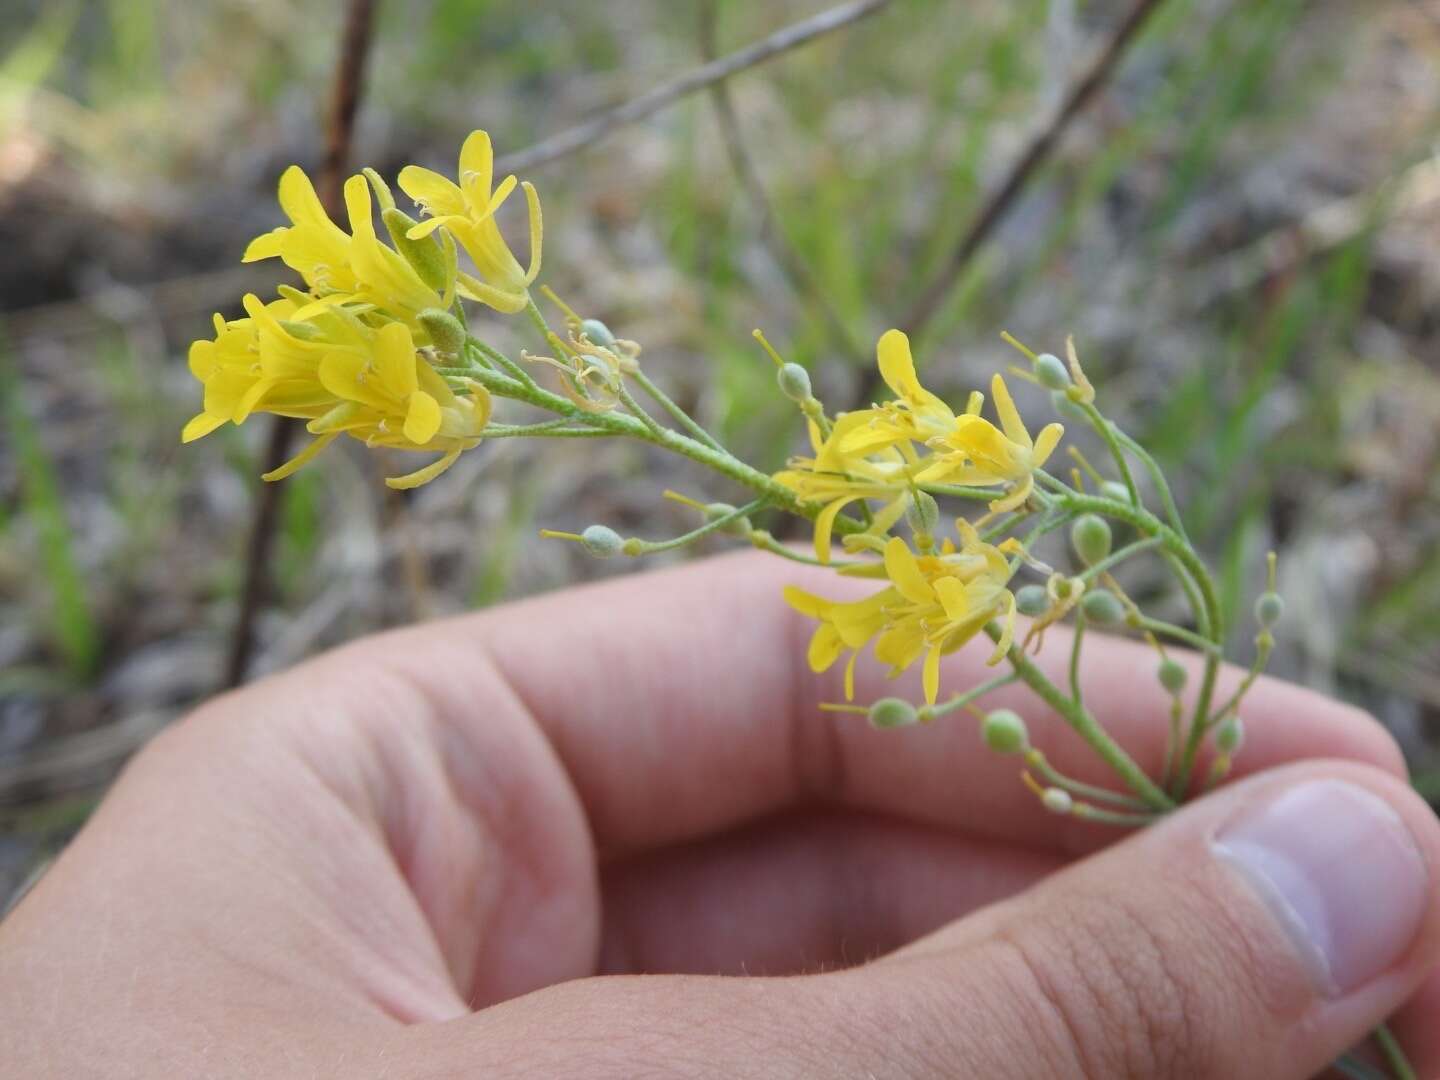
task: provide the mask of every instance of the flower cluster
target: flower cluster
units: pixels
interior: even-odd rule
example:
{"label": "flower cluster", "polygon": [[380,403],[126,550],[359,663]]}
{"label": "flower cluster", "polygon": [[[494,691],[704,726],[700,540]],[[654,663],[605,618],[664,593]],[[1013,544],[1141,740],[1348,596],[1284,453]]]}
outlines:
{"label": "flower cluster", "polygon": [[[500,233],[494,216],[518,182],[511,175],[492,192],[493,157],[489,136],[477,130],[466,141],[460,155],[458,184],[426,169],[408,165],[400,174],[400,187],[432,218],[420,223],[397,208],[390,188],[373,170],[350,178],[343,187],[349,232],[331,221],[306,174],[294,165],[281,176],[278,202],[291,222],[254,239],[244,253],[243,262],[277,258],[301,277],[306,291],[280,286],[278,299],[265,303],[252,293],[242,300],[247,317],[228,321],[215,316],[215,338],[192,344],[189,369],[204,386],[203,410],[184,427],[183,441],[198,439],[226,423],[242,424],[252,413],[263,412],[305,420],[314,440],[293,459],[263,477],[269,481],[288,476],[343,433],[373,446],[443,455],[424,468],[386,480],[391,487],[408,488],[430,481],[481,440],[491,413],[491,393],[455,361],[467,340],[458,295],[510,314],[530,305],[529,287],[538,272],[541,248],[541,209],[532,185],[523,184],[531,218],[531,265],[523,271]],[[390,244],[380,239],[374,220],[377,201]],[[460,269],[459,249],[473,261],[477,274]]]}

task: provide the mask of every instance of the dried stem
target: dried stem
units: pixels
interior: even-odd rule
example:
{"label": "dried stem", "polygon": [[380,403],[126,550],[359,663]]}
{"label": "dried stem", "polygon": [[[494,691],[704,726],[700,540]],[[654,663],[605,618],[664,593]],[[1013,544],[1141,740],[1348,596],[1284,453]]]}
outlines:
{"label": "dried stem", "polygon": [[759,41],[697,68],[574,127],[498,159],[495,165],[497,173],[516,172],[537,167],[569,155],[597,141],[617,128],[645,118],[688,95],[874,13],[888,5],[891,0],[854,0],[792,24]]}
{"label": "dried stem", "polygon": [[[342,217],[344,177],[372,34],[375,0],[351,0],[336,66],[327,127],[326,149],[319,180],[319,193],[328,214],[333,218]],[[224,686],[235,687],[243,681],[253,652],[254,624],[267,590],[269,557],[278,523],[281,484],[263,483],[257,495],[246,553],[240,604],[231,637],[224,674]],[[264,472],[278,468],[289,456],[298,421],[275,416],[266,446]]]}

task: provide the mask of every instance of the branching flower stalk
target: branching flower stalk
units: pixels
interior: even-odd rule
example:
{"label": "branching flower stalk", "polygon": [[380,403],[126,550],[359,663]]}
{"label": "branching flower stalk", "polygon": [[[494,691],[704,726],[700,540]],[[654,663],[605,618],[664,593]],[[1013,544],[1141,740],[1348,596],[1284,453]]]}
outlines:
{"label": "branching flower stalk", "polygon": [[[455,180],[411,165],[400,172],[399,185],[418,207],[419,219],[400,209],[388,184],[370,169],[346,182],[347,231],[326,217],[304,172],[292,167],[280,180],[280,203],[291,222],[253,241],[245,260],[278,258],[301,277],[304,289],[279,284],[274,300],[244,297],[245,318],[215,321],[215,337],[192,345],[189,367],[204,386],[203,410],[184,427],[186,442],[263,412],[303,419],[315,441],[264,479],[279,480],[305,465],[341,435],[397,451],[440,455],[386,484],[405,489],[434,481],[463,453],[491,439],[626,437],[680,455],[747,493],[734,504],[665,493],[701,516],[694,528],[664,540],[622,536],[604,524],[541,535],[578,544],[595,557],[640,556],[682,548],[719,533],[853,581],[842,599],[786,587],[785,602],[816,623],[806,660],[817,674],[843,662],[843,702],[819,704],[827,712],[860,714],[882,729],[937,722],[965,711],[979,715],[982,745],[1020,760],[1026,786],[1051,813],[1127,829],[1147,825],[1224,779],[1243,744],[1245,698],[1274,651],[1273,629],[1283,614],[1273,553],[1254,609],[1255,655],[1249,673],[1217,707],[1214,697],[1227,635],[1212,574],[1190,539],[1160,464],[1105,412],[1070,340],[1065,361],[1004,336],[1026,362],[1013,372],[1050,392],[1056,414],[1093,432],[1109,457],[1103,471],[1074,448],[1069,480],[1046,468],[1066,432],[1058,421],[1030,430],[999,372],[982,391],[953,406],[922,384],[905,334],[891,329],[877,343],[877,368],[889,397],[862,409],[832,414],[814,394],[808,372],[754,332],[807,433],[809,449],[772,476],[737,456],[666,393],[641,365],[642,348],[538,286],[543,234],[539,195],[512,175],[495,184],[490,139],[476,131],[464,143]],[[1084,700],[1085,646],[1100,632],[1134,634],[1153,648],[1169,743],[1160,776],[1152,776],[1115,740]],[[1075,732],[1114,776],[1114,787],[1068,777],[1030,744],[1026,721],[1012,709],[982,709],[984,697],[1017,681]],[[1126,591],[1119,576],[1142,559],[1160,565],[1190,606],[1190,626],[1159,619]],[[856,704],[856,667],[867,651],[896,677],[918,666],[922,702],[894,696]],[[995,677],[942,694],[944,657],[982,635],[990,639]],[[539,349],[510,356],[490,343],[468,300],[493,319],[525,316]],[[500,231],[497,215],[518,186],[530,220],[529,257],[523,267]],[[1056,684],[1033,659],[1060,621],[1072,625],[1064,687]],[[813,522],[809,552],[781,544],[757,519],[776,511]],[[1193,666],[1175,660],[1167,645],[1195,651]],[[947,520],[942,499],[966,511]],[[1191,666],[1200,670],[1193,696],[1187,693]],[[1072,569],[1053,567],[1057,547]],[[1068,527],[1068,545],[1050,538]],[[1134,534],[1116,547],[1115,530]]]}

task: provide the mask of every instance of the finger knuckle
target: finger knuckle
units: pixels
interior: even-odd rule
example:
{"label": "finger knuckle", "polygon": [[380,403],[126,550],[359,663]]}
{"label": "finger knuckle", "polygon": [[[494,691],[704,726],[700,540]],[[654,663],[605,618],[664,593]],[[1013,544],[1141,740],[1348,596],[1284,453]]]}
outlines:
{"label": "finger knuckle", "polygon": [[1036,1024],[1031,1028],[1042,1051],[1057,1064],[1056,1074],[1088,1078],[1220,1076],[1213,1032],[1219,1030],[1217,995],[1208,988],[1205,961],[1175,947],[1190,936],[1174,933],[1175,912],[1155,912],[1109,894],[1102,899],[1072,896],[1061,914],[1037,917],[1051,921],[1049,926],[1026,925],[999,938],[1013,976],[1021,985],[1019,999],[1033,1003]]}

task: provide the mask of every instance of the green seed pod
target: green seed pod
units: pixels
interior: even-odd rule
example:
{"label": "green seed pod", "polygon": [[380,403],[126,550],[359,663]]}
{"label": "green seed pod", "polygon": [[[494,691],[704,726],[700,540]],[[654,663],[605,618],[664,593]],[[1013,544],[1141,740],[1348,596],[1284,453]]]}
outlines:
{"label": "green seed pod", "polygon": [[1069,793],[1058,787],[1048,787],[1042,794],[1042,803],[1046,809],[1054,813],[1063,815],[1068,814],[1072,811],[1074,804],[1073,798]]}
{"label": "green seed pod", "polygon": [[1106,627],[1119,625],[1124,619],[1124,608],[1114,594],[1104,589],[1097,589],[1086,593],[1079,604],[1087,619],[1099,626]]}
{"label": "green seed pod", "polygon": [[1280,595],[1272,591],[1267,591],[1257,598],[1254,608],[1254,614],[1257,621],[1263,628],[1270,629],[1283,617],[1284,609],[1284,602]]}
{"label": "green seed pod", "polygon": [[[718,531],[725,535],[743,537],[749,536],[752,530],[752,526],[747,516],[734,519],[722,526]],[[712,521],[735,513],[737,508],[730,504],[721,502],[707,504],[704,511],[708,520]]]}
{"label": "green seed pod", "polygon": [[917,711],[908,701],[894,697],[887,697],[876,701],[870,708],[868,712],[869,723],[876,728],[891,728],[907,726],[916,723],[918,719]]}
{"label": "green seed pod", "polygon": [[906,520],[909,527],[916,534],[932,534],[939,522],[939,508],[935,499],[926,492],[917,491],[912,494],[912,499],[906,510]]}
{"label": "green seed pod", "polygon": [[1129,505],[1134,505],[1129,490],[1122,482],[1114,480],[1106,480],[1100,486],[1100,494],[1105,497]]}
{"label": "green seed pod", "polygon": [[812,387],[808,371],[800,365],[793,363],[785,363],[777,371],[777,382],[782,392],[789,398],[798,403],[803,403],[811,397]]}
{"label": "green seed pod", "polygon": [[426,331],[435,347],[442,353],[451,356],[458,356],[463,350],[467,337],[466,330],[454,316],[447,312],[437,308],[430,308],[418,313],[417,320]]}
{"label": "green seed pod", "polygon": [[1073,422],[1082,423],[1088,422],[1088,418],[1082,408],[1068,397],[1067,392],[1056,390],[1051,393],[1052,405],[1057,414]]}
{"label": "green seed pod", "polygon": [[1094,514],[1085,514],[1076,520],[1071,529],[1071,540],[1075,552],[1086,565],[1092,566],[1106,558],[1110,554],[1112,546],[1112,534],[1109,524],[1102,518]]}
{"label": "green seed pod", "polygon": [[1028,584],[1019,589],[1016,593],[1016,607],[1019,612],[1029,617],[1038,617],[1046,613],[1050,607],[1050,599],[1044,586],[1036,584]]}
{"label": "green seed pod", "polygon": [[580,331],[592,344],[608,349],[616,345],[617,340],[606,324],[599,320],[591,318],[583,320],[580,325]]}
{"label": "green seed pod", "polygon": [[596,524],[587,527],[581,534],[581,543],[589,553],[598,558],[606,558],[619,554],[624,550],[625,540],[616,532],[607,526]]}
{"label": "green seed pod", "polygon": [[1075,579],[1056,575],[1050,579],[1049,586],[1053,591],[1055,598],[1062,601],[1069,599],[1074,592],[1076,585]]}
{"label": "green seed pod", "polygon": [[1063,391],[1070,386],[1071,380],[1066,364],[1053,354],[1043,353],[1036,357],[1033,367],[1034,372],[1040,384],[1050,390]]}
{"label": "green seed pod", "polygon": [[391,207],[381,210],[381,218],[397,251],[406,259],[424,283],[438,292],[443,292],[450,276],[444,249],[435,234],[417,239],[410,239],[407,233],[419,223],[397,208]]}
{"label": "green seed pod", "polygon": [[1243,721],[1237,715],[1231,714],[1225,718],[1217,728],[1214,736],[1216,746],[1223,754],[1232,755],[1240,749],[1244,740],[1244,728]]}
{"label": "green seed pod", "polygon": [[998,709],[987,714],[981,726],[982,739],[987,747],[992,751],[1003,754],[1013,754],[1022,752],[1028,748],[1028,730],[1022,718],[1011,709]]}
{"label": "green seed pod", "polygon": [[1188,675],[1186,670],[1181,664],[1171,659],[1167,658],[1162,660],[1157,670],[1157,677],[1162,686],[1172,695],[1180,693],[1185,687]]}

